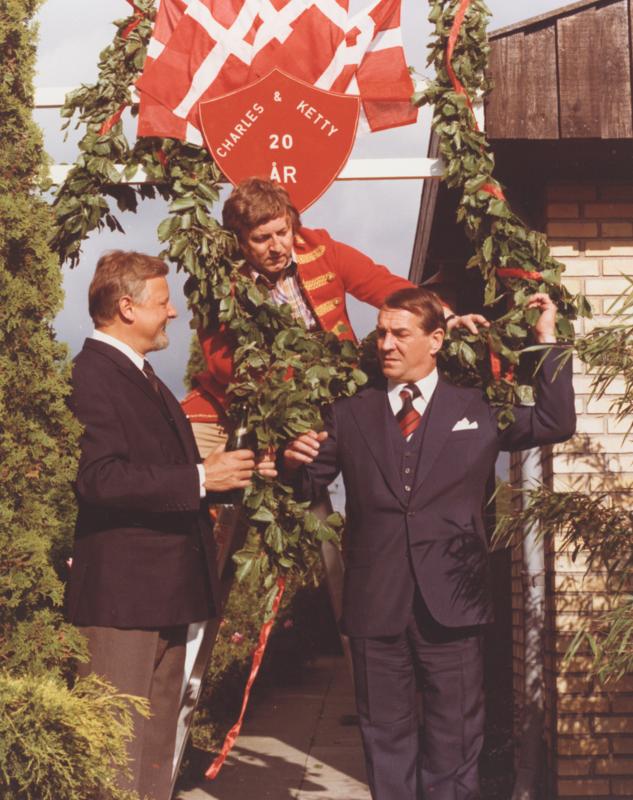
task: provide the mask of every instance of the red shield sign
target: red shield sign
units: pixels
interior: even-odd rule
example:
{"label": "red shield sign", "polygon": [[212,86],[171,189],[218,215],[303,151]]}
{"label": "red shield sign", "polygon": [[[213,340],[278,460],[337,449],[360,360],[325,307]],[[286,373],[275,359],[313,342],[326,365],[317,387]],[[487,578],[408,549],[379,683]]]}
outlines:
{"label": "red shield sign", "polygon": [[354,142],[359,113],[359,98],[318,89],[275,68],[265,77],[239,90],[200,104],[200,114],[203,132],[207,146],[221,170],[234,185],[251,175],[270,178],[284,185],[299,211],[304,210],[323,194],[347,161]]}

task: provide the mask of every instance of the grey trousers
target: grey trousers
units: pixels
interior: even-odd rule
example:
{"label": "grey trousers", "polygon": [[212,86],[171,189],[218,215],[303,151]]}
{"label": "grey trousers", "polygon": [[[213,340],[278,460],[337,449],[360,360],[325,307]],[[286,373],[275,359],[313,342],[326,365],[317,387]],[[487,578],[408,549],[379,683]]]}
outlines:
{"label": "grey trousers", "polygon": [[121,774],[119,781],[121,788],[136,790],[141,798],[156,800],[169,800],[171,793],[171,782],[177,722],[184,665],[187,626],[175,626],[156,630],[121,629],[102,627],[79,627],[89,644],[90,662],[80,665],[79,672],[81,677],[93,673],[102,676],[121,692],[146,698],[149,702],[151,715],[148,719],[134,712],[134,736],[127,746],[131,777]]}

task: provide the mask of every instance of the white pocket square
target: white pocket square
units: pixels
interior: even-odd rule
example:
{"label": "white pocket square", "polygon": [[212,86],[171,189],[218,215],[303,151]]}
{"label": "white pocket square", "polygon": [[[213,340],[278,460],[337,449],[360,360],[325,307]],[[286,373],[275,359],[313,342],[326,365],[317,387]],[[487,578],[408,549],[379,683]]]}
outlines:
{"label": "white pocket square", "polygon": [[464,417],[456,423],[452,429],[453,432],[458,431],[471,430],[475,430],[479,428],[477,421],[469,421],[468,418]]}

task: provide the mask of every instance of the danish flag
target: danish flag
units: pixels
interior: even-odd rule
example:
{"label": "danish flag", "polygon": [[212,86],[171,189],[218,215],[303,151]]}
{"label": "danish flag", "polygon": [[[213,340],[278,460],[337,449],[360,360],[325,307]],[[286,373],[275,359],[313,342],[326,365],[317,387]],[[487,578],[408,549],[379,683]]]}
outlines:
{"label": "danish flag", "polygon": [[418,110],[409,103],[414,88],[405,62],[400,29],[400,0],[379,0],[373,6],[354,15],[348,14],[348,0],[161,0],[143,73],[137,83],[141,99],[138,135],[175,138],[201,145],[198,104],[241,88],[266,75],[276,67],[321,89],[360,95],[364,114],[371,131],[415,123]]}

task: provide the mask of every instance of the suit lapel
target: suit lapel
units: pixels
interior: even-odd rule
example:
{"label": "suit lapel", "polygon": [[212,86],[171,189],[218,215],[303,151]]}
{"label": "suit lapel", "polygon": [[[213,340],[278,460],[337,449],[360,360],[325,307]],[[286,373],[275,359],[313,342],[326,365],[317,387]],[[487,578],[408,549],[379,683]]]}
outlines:
{"label": "suit lapel", "polygon": [[364,440],[385,480],[386,484],[402,505],[404,505],[402,496],[403,492],[399,473],[385,420],[385,410],[387,401],[386,386],[369,387],[353,397],[354,418]]}
{"label": "suit lapel", "polygon": [[432,469],[446,442],[456,422],[463,417],[472,396],[451,385],[440,377],[431,403],[422,445],[420,451],[412,495],[418,490]]}
{"label": "suit lapel", "polygon": [[190,424],[181,407],[179,402],[165,384],[159,379],[162,393],[170,415],[169,420],[172,424],[183,446],[185,453],[190,461],[198,461],[198,455],[197,449]]}
{"label": "suit lapel", "polygon": [[165,403],[161,399],[154,390],[145,376],[128,357],[111,345],[92,339],[86,339],[84,347],[95,350],[115,363],[124,376],[139,388],[149,400],[159,408],[165,419],[171,424],[178,436],[186,454],[196,461],[195,447],[186,419],[177,400],[159,378],[159,382]]}
{"label": "suit lapel", "polygon": [[160,406],[161,402],[152,388],[144,375],[128,357],[111,345],[94,339],[89,338],[85,340],[84,348],[95,351],[115,363],[119,370],[143,392],[147,397]]}

